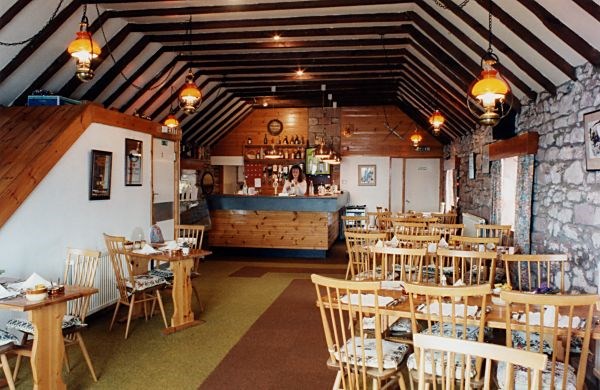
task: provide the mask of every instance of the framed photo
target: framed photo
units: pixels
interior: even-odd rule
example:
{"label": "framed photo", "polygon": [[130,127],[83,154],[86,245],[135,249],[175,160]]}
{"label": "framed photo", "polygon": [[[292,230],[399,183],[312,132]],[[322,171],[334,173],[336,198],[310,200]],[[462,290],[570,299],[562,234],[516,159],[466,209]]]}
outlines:
{"label": "framed photo", "polygon": [[468,178],[471,179],[475,179],[475,155],[474,153],[470,153],[468,159]]}
{"label": "framed photo", "polygon": [[376,186],[376,165],[358,165],[358,186]]}
{"label": "framed photo", "polygon": [[125,139],[125,186],[142,186],[142,174],[143,152],[143,142],[138,140],[130,139]]}
{"label": "framed photo", "polygon": [[91,159],[90,187],[89,190],[89,199],[93,200],[110,199],[112,163],[112,152],[95,150],[92,150]]}
{"label": "framed photo", "polygon": [[600,110],[595,112],[584,114],[584,131],[586,162],[586,170],[600,170]]}
{"label": "framed photo", "polygon": [[306,174],[311,175],[326,175],[330,174],[331,169],[329,164],[318,159],[315,155],[316,148],[312,147],[306,149]]}

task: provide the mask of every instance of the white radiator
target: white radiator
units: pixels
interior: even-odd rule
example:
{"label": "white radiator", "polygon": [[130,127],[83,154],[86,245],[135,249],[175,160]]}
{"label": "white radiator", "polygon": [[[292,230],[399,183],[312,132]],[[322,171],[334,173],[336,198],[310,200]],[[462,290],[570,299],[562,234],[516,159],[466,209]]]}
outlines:
{"label": "white radiator", "polygon": [[96,312],[115,303],[119,297],[115,276],[111,262],[108,253],[103,253],[99,260],[98,268],[96,273],[94,286],[99,290],[97,294],[92,295],[90,301],[88,314]]}
{"label": "white radiator", "polygon": [[485,219],[475,215],[468,213],[462,213],[462,222],[464,225],[463,236],[476,237],[476,233],[475,224],[484,224],[486,223]]}

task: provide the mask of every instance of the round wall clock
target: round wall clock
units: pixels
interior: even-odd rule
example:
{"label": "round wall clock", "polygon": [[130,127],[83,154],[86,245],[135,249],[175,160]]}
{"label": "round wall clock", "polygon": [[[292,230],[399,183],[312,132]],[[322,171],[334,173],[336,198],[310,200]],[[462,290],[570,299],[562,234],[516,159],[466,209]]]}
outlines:
{"label": "round wall clock", "polygon": [[283,125],[281,121],[277,119],[272,119],[272,120],[268,122],[267,129],[269,133],[269,134],[274,135],[272,136],[279,135],[283,130]]}

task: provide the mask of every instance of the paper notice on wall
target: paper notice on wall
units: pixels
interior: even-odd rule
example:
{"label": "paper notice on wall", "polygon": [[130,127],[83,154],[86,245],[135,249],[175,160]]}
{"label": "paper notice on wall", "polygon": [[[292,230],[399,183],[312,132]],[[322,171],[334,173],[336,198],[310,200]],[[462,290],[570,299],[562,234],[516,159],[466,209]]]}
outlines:
{"label": "paper notice on wall", "polygon": [[261,178],[255,178],[254,181],[254,187],[256,188],[260,188],[261,186]]}

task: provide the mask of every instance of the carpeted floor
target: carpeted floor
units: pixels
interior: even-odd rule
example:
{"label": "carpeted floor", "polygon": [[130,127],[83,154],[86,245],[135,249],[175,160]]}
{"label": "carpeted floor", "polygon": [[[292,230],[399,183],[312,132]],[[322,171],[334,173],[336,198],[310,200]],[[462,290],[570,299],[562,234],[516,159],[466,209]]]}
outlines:
{"label": "carpeted floor", "polygon": [[314,287],[310,280],[297,279],[292,281],[284,291],[250,328],[203,383],[200,390],[225,389],[320,389],[331,387],[335,378],[335,373],[327,369],[325,365],[327,355],[320,316],[315,304],[316,297]]}

